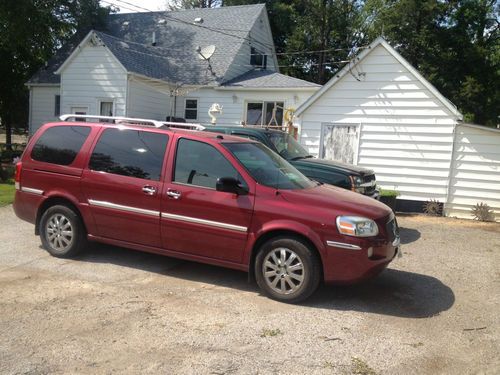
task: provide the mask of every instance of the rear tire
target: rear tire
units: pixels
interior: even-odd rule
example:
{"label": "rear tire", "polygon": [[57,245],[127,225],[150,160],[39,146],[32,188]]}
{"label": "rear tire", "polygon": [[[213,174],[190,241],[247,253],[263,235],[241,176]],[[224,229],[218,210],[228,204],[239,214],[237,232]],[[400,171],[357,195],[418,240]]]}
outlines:
{"label": "rear tire", "polygon": [[255,275],[257,283],[263,292],[270,298],[283,302],[292,303],[296,303],[304,300],[314,293],[319,285],[321,277],[321,264],[315,251],[305,242],[297,238],[281,236],[271,239],[262,245],[256,258],[255,265]]}
{"label": "rear tire", "polygon": [[86,236],[84,227],[80,216],[67,206],[61,205],[56,205],[47,209],[42,215],[40,223],[40,236],[43,247],[52,255],[56,257],[65,258],[73,257],[81,251],[86,246]]}

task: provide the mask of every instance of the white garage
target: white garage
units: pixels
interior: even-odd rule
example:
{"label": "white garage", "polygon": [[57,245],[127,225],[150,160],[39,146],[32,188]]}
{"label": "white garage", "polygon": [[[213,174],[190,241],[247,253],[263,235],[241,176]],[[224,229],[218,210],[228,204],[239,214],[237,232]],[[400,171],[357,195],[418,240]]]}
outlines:
{"label": "white garage", "polygon": [[461,124],[462,116],[453,104],[449,101],[393,48],[382,38],[378,38],[356,58],[299,107],[296,112],[296,125],[300,128],[300,141],[315,156],[340,160],[374,169],[380,187],[399,191],[398,208],[404,211],[421,211],[424,202],[433,199],[443,203],[446,214],[471,218],[470,207],[479,202],[483,201],[495,209],[500,219],[500,133],[492,129]]}

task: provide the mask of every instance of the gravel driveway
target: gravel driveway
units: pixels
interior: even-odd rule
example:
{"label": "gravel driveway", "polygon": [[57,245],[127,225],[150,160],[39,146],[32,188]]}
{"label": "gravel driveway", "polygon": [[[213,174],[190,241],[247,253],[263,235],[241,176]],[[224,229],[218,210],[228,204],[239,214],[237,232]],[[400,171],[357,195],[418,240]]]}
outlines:
{"label": "gravel driveway", "polygon": [[403,216],[398,218],[402,231],[404,257],[393,262],[390,268],[373,281],[353,287],[324,287],[303,305],[287,305],[264,298],[243,273],[114,247],[95,246],[75,260],[63,260],[50,257],[39,245],[39,238],[33,235],[33,226],[17,219],[9,206],[0,209],[0,373],[165,373],[188,374],[375,374],[431,374],[500,373],[500,226],[452,219]]}

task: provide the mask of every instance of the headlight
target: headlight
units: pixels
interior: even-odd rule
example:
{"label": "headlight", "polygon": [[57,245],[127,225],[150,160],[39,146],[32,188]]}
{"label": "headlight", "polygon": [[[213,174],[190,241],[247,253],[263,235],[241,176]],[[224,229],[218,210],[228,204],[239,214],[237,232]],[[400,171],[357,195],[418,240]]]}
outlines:
{"label": "headlight", "polygon": [[360,193],[364,193],[365,191],[365,187],[360,186],[363,184],[363,180],[361,177],[357,176],[349,176],[351,180],[352,190],[353,191]]}
{"label": "headlight", "polygon": [[367,218],[354,216],[338,216],[336,220],[337,227],[339,232],[345,235],[359,237],[367,237],[376,236],[378,233],[378,227],[376,223],[372,220]]}

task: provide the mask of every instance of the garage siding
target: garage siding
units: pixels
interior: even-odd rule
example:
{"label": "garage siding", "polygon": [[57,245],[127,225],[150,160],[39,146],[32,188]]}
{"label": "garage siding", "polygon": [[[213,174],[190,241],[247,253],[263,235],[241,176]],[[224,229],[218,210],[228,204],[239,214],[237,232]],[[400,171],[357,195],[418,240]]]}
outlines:
{"label": "garage siding", "polygon": [[495,212],[497,221],[500,220],[500,130],[490,129],[482,129],[475,126],[465,125],[458,125],[455,141],[455,148],[450,185],[450,192],[446,209],[446,215],[472,219],[471,210],[474,205],[481,202],[488,204]]}
{"label": "garage siding", "polygon": [[400,199],[419,200],[437,199],[444,203],[446,199],[453,143],[453,130],[456,118],[430,90],[382,45],[378,45],[362,60],[303,112],[299,122],[301,126],[301,142],[314,155],[319,155],[322,123],[353,124],[358,125],[359,147],[355,163],[375,170],[379,185],[384,188],[398,190],[401,194]]}

